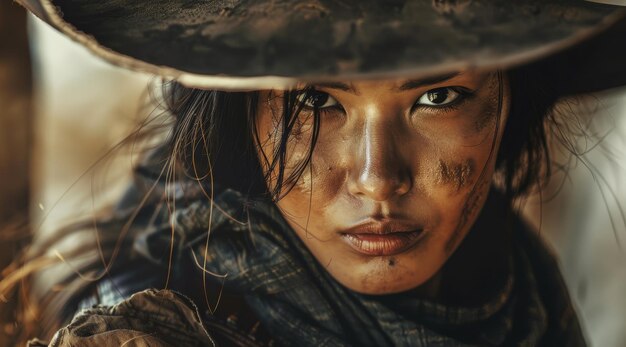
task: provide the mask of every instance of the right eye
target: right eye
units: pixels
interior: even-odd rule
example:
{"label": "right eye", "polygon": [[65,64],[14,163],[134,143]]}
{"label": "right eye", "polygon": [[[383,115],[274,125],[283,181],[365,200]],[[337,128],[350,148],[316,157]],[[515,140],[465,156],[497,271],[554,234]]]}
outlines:
{"label": "right eye", "polygon": [[309,92],[303,92],[297,95],[296,99],[306,107],[314,109],[322,109],[332,107],[338,105],[338,101],[328,94],[323,92],[313,90]]}
{"label": "right eye", "polygon": [[455,102],[461,95],[460,93],[449,87],[439,88],[430,90],[421,96],[417,102],[417,104],[421,105],[432,106],[444,106]]}

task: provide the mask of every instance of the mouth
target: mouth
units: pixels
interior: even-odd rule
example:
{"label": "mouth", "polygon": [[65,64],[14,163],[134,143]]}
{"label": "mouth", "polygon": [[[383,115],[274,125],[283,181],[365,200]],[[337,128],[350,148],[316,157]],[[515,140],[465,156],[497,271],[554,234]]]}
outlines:
{"label": "mouth", "polygon": [[391,221],[377,222],[373,221],[357,225],[339,233],[342,238],[352,249],[361,254],[369,256],[390,256],[404,252],[414,247],[419,241],[424,233],[422,227],[409,223]]}

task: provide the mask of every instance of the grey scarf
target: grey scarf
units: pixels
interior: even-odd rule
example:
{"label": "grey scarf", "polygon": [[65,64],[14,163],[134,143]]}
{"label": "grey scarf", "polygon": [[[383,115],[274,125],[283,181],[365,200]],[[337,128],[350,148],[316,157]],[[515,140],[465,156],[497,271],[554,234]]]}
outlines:
{"label": "grey scarf", "polygon": [[237,191],[225,190],[215,198],[213,209],[207,199],[198,199],[177,210],[168,223],[144,233],[139,237],[141,253],[155,259],[163,255],[156,251],[171,241],[171,224],[176,232],[176,260],[190,255],[201,268],[203,263],[209,216],[212,221],[205,269],[216,274],[225,274],[225,290],[241,294],[265,327],[276,340],[286,345],[313,346],[535,346],[583,346],[585,342],[555,261],[535,235],[519,220],[513,223],[514,251],[511,255],[511,270],[502,288],[480,307],[453,307],[434,302],[419,300],[402,294],[371,296],[355,293],[336,282],[312,256],[272,204],[248,202]]}

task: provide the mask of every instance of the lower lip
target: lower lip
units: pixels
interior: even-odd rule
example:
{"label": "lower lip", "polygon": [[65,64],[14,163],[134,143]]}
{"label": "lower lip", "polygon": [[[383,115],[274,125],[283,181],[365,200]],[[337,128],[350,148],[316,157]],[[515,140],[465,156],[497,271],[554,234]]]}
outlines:
{"label": "lower lip", "polygon": [[353,233],[342,234],[343,239],[356,251],[362,254],[370,256],[389,256],[404,252],[416,245],[423,233],[422,229],[417,231],[407,232],[397,232],[385,234],[361,233],[359,234]]}

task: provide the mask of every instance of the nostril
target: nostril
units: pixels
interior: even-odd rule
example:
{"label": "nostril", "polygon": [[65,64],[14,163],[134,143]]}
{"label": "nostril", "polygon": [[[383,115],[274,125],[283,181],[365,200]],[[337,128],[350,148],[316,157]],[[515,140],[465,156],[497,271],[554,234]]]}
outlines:
{"label": "nostril", "polygon": [[398,176],[399,178],[397,181],[396,188],[394,192],[397,195],[402,195],[407,194],[410,190],[412,186],[412,179],[410,173],[406,172],[408,173],[402,173]]}

